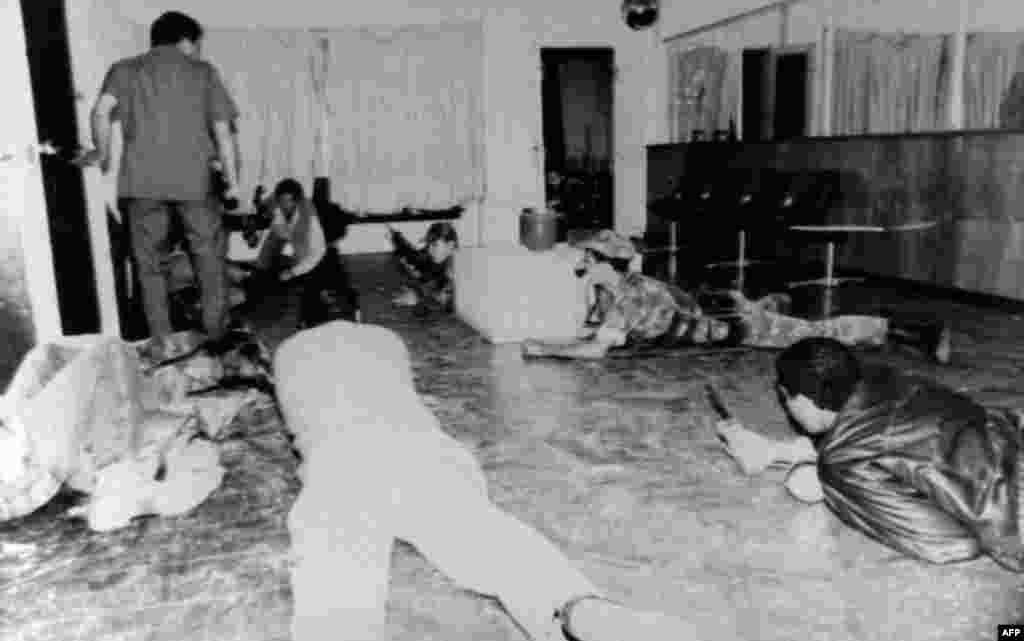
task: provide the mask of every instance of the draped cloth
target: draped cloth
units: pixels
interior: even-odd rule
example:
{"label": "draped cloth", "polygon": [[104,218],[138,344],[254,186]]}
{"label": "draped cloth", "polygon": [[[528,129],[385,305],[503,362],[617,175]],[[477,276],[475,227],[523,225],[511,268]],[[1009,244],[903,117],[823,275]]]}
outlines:
{"label": "draped cloth", "polygon": [[742,67],[741,53],[714,46],[689,47],[677,46],[669,50],[670,92],[670,102],[669,106],[671,139],[676,142],[687,142],[693,130],[702,130],[707,138],[715,131],[728,129],[730,119],[738,123],[737,113],[739,102],[739,79]]}
{"label": "draped cloth", "polygon": [[211,31],[204,39],[204,54],[217,68],[240,110],[238,125],[242,165],[240,192],[246,204],[257,185],[264,185],[269,191],[280,180],[287,177],[296,178],[309,190],[319,167],[316,166],[318,142],[321,127],[320,102],[315,86],[314,70],[319,63],[319,51],[315,34],[305,30],[264,30],[233,29]]}
{"label": "draped cloth", "polygon": [[326,86],[330,146],[329,175],[333,181],[332,196],[343,208],[360,212],[390,213],[403,208],[443,209],[472,201],[483,194],[483,111],[482,107],[483,43],[482,22],[471,22],[436,26],[408,27],[386,32],[358,29],[325,32]]}
{"label": "draped cloth", "polygon": [[348,210],[363,213],[393,213],[402,209],[446,209],[482,198],[484,180],[484,124],[482,100],[483,60],[483,27],[480,21],[419,27],[409,27],[380,32],[369,29],[212,30],[204,39],[204,54],[218,67],[241,112],[239,127],[242,164],[241,192],[246,197],[261,183],[269,189],[282,178],[295,177],[311,191],[313,176],[331,177],[332,199]]}
{"label": "draped cloth", "polygon": [[134,346],[118,339],[96,335],[66,337],[34,347],[26,356],[0,400],[0,521],[26,516],[42,506],[64,486],[89,494],[88,502],[74,510],[72,515],[84,517],[92,530],[106,531],[126,526],[133,517],[145,514],[181,515],[199,505],[220,485],[224,471],[219,461],[219,448],[213,440],[247,404],[267,399],[255,391],[188,397],[189,391],[206,387],[217,369],[211,358],[198,355],[147,374]]}
{"label": "draped cloth", "polygon": [[839,29],[835,35],[835,45],[832,113],[833,135],[848,135],[891,133],[912,133],[947,129],[949,96],[949,35],[890,34]]}
{"label": "draped cloth", "polygon": [[966,129],[1024,129],[1024,33],[991,33],[977,32],[967,34],[964,67],[964,125]]}

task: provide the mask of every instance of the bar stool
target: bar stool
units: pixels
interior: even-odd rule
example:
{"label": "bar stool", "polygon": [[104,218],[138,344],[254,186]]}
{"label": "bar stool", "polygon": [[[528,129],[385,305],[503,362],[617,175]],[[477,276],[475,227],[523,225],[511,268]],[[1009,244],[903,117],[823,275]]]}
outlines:
{"label": "bar stool", "polygon": [[839,176],[837,172],[827,171],[807,171],[795,175],[780,205],[781,217],[788,221],[788,229],[794,232],[815,234],[825,239],[825,273],[822,278],[786,283],[791,288],[816,285],[823,286],[827,289],[849,282],[856,282],[864,279],[852,278],[836,278],[835,273],[835,257],[836,245],[850,233],[861,231],[860,226],[826,224],[829,212],[840,196]]}
{"label": "bar stool", "polygon": [[789,287],[814,286],[821,286],[827,288],[832,288],[847,283],[865,281],[863,277],[835,277],[835,258],[836,244],[842,238],[854,233],[870,233],[883,234],[925,230],[936,226],[939,222],[935,220],[927,220],[889,226],[861,225],[794,225],[789,228],[795,231],[824,234],[828,241],[826,245],[825,274],[820,278],[790,283]]}
{"label": "bar stool", "polygon": [[776,172],[740,169],[731,171],[718,181],[722,185],[718,190],[719,197],[716,202],[718,209],[713,215],[711,223],[716,228],[729,230],[737,235],[737,252],[735,260],[714,262],[706,265],[707,269],[734,268],[736,276],[729,289],[745,292],[747,268],[757,265],[772,264],[776,260],[751,259],[748,254],[748,235],[754,232],[773,233],[777,228],[777,219],[772,212],[772,203],[779,176]]}
{"label": "bar stool", "polygon": [[861,277],[836,277],[836,257],[837,245],[854,234],[890,234],[926,230],[936,226],[939,222],[933,219],[914,221],[890,225],[866,224],[827,223],[828,213],[832,206],[842,198],[848,197],[843,191],[842,178],[838,172],[825,171],[820,173],[817,179],[818,191],[817,201],[818,213],[813,217],[809,216],[796,218],[796,223],[788,227],[794,232],[815,234],[825,241],[825,258],[823,277],[789,283],[790,288],[813,286],[822,287],[824,295],[823,313],[826,317],[832,313],[833,290],[844,284],[860,282],[866,280]]}
{"label": "bar stool", "polygon": [[714,213],[717,185],[710,176],[701,173],[685,174],[680,180],[680,186],[670,195],[657,201],[650,206],[653,213],[669,221],[669,245],[664,252],[668,254],[668,277],[671,282],[676,282],[679,274],[679,261],[681,228],[684,223],[692,225],[700,218]]}

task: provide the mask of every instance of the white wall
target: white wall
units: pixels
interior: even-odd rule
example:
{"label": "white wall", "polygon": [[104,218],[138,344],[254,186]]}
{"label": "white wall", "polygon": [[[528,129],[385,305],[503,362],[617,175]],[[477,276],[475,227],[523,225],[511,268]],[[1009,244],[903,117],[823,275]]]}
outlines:
{"label": "white wall", "polygon": [[661,0],[661,21],[663,33],[668,36],[697,28],[768,4],[770,0],[703,0],[696,2],[689,0]]}
{"label": "white wall", "polygon": [[[615,90],[614,126],[616,226],[626,233],[641,233],[645,224],[645,144],[667,140],[664,90],[668,73],[659,29],[633,33],[622,22],[618,2],[614,0],[523,0],[514,7],[492,8],[464,0],[377,0],[373,2],[318,0],[291,0],[285,3],[255,3],[244,0],[180,0],[172,5],[159,0],[121,0],[124,16],[146,25],[163,11],[171,8],[187,12],[208,27],[311,27],[390,26],[437,23],[483,18],[485,29],[484,94],[487,125],[486,146],[487,196],[473,234],[484,243],[516,239],[518,232],[518,214],[523,207],[543,207],[540,48],[568,46],[613,47],[619,74]],[[385,249],[383,234],[353,229],[347,243],[369,251]]]}

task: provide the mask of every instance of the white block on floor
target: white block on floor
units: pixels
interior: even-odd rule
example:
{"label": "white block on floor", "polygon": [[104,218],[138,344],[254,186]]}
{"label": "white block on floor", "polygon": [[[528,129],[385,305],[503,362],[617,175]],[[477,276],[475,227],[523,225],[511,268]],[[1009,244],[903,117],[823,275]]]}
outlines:
{"label": "white block on floor", "polygon": [[502,243],[484,247],[460,249],[454,260],[456,311],[460,318],[493,343],[517,342],[529,338],[552,339],[573,337],[586,318],[586,291],[581,280],[574,275],[574,268],[579,263],[580,251],[561,244],[549,251],[533,252],[516,243]]}

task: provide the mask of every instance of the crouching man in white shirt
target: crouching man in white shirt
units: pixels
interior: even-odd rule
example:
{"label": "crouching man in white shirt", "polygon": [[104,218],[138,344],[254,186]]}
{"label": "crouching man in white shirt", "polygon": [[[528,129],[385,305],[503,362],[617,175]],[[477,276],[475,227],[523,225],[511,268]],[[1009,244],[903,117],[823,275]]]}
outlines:
{"label": "crouching man in white shirt", "polygon": [[300,326],[309,327],[326,322],[331,319],[359,320],[358,294],[352,285],[349,275],[335,246],[327,243],[317,208],[312,201],[306,198],[301,183],[289,177],[278,183],[272,197],[261,207],[272,214],[270,230],[264,255],[269,256],[270,268],[276,272],[280,281],[299,283],[301,289]]}

